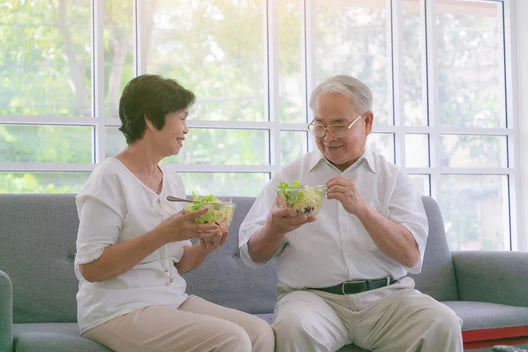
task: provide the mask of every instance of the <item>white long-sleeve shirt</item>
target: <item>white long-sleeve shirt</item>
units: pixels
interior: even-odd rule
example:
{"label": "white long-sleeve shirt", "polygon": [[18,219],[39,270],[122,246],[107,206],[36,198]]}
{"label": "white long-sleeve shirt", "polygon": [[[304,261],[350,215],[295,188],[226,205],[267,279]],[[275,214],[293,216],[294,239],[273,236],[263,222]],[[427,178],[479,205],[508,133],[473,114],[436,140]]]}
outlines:
{"label": "white long-sleeve shirt", "polygon": [[264,225],[269,212],[277,196],[277,186],[282,181],[290,183],[297,180],[303,184],[313,186],[325,184],[328,179],[340,175],[354,180],[363,199],[383,216],[407,228],[415,238],[420,254],[420,260],[414,268],[407,268],[390,258],[379,250],[357,217],[347,212],[338,200],[324,199],[321,209],[314,222],[306,224],[286,234],[285,239],[275,255],[277,259],[277,273],[279,283],[295,288],[332,286],[347,280],[362,279],[378,279],[389,275],[396,279],[405,276],[407,272],[416,273],[420,272],[428,231],[428,224],[420,195],[405,171],[366,148],[364,154],[351,166],[342,172],[326,160],[319,151],[310,152],[281,169],[266,185],[258,197],[241,225],[239,232],[239,244],[243,261],[248,265],[254,267],[265,264],[254,262],[248,254],[247,243],[250,237]]}
{"label": "white long-sleeve shirt", "polygon": [[173,264],[183,257],[184,246],[191,246],[191,241],[174,242],[163,246],[149,255],[130,270],[112,279],[99,282],[89,282],[79,273],[79,265],[96,260],[109,245],[133,239],[151,230],[171,215],[183,209],[182,204],[166,201],[167,194],[185,198],[185,189],[180,176],[161,167],[163,174],[163,184],[161,194],[157,194],[147,187],[117,159],[109,158],[96,167],[76,198],[78,214],[80,221],[76,244],[77,250],[74,267],[79,283],[77,298],[78,322],[81,332],[96,326],[117,316],[128,313],[152,304],[180,305],[187,298],[185,281],[178,273]]}

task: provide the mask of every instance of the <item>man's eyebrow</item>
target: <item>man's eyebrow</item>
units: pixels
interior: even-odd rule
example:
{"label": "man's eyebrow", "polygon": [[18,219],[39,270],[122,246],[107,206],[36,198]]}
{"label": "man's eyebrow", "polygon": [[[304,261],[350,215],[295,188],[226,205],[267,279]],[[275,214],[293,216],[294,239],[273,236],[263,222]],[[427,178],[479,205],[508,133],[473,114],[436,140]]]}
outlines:
{"label": "man's eyebrow", "polygon": [[[335,120],[334,121],[333,119],[331,124],[346,124],[344,123],[349,122],[344,118],[339,118]],[[321,123],[321,119],[314,117],[314,122]]]}

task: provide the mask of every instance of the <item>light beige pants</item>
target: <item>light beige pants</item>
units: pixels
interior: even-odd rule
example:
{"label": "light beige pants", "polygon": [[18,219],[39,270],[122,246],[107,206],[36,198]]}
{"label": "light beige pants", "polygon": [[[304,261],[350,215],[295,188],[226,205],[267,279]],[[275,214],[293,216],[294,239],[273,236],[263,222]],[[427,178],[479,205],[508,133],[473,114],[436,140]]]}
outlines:
{"label": "light beige pants", "polygon": [[134,312],[117,317],[86,331],[83,335],[102,344],[115,351],[139,352],[152,351],[167,352],[174,351],[181,352],[185,351],[194,352],[219,351],[226,352],[272,352],[274,348],[274,334],[268,323],[259,318],[237,310],[224,307],[207,301],[196,296],[190,296],[180,307],[174,306],[151,305]]}
{"label": "light beige pants", "polygon": [[358,346],[372,351],[415,352],[463,352],[463,345],[461,332],[462,320],[447,306],[414,289],[414,281],[410,278],[405,278],[400,282],[378,289],[350,295],[338,295],[315,290],[295,290],[285,287],[278,287],[279,299],[276,305],[274,319],[272,324],[276,337],[276,352],[288,352],[335,351],[344,345],[352,342]]}

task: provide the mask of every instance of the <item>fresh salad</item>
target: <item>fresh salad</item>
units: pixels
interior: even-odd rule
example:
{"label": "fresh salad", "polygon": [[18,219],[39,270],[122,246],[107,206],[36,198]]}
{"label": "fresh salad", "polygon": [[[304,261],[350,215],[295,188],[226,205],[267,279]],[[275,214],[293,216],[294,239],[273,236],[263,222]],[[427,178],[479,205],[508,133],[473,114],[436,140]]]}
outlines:
{"label": "fresh salad", "polygon": [[294,180],[292,184],[288,184],[287,182],[281,182],[278,186],[279,204],[284,207],[290,207],[296,214],[301,215],[315,216],[320,211],[324,197],[324,191],[317,187],[312,187],[301,184],[298,180]]}
{"label": "fresh salad", "polygon": [[[224,226],[226,229],[230,225],[234,212],[235,204],[231,202],[222,202],[211,194],[209,196],[199,197],[192,191],[193,200],[197,203],[189,203],[184,206],[187,213],[192,212],[206,207],[208,210],[206,213],[195,219],[195,222],[199,224],[213,223]],[[211,203],[219,203],[217,204],[209,204]]]}

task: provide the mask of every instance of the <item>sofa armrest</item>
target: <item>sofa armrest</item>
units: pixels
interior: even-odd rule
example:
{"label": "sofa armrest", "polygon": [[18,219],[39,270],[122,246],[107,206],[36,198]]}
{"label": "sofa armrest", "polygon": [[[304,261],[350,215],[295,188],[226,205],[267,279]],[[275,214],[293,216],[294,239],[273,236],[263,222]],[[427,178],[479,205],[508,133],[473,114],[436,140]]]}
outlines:
{"label": "sofa armrest", "polygon": [[12,284],[9,276],[4,272],[0,270],[0,352],[12,351],[12,344],[13,340],[12,335]]}
{"label": "sofa armrest", "polygon": [[476,301],[494,303],[515,306],[528,306],[528,265],[528,252],[492,251],[453,251],[452,255],[455,272],[459,300],[464,301]]}

